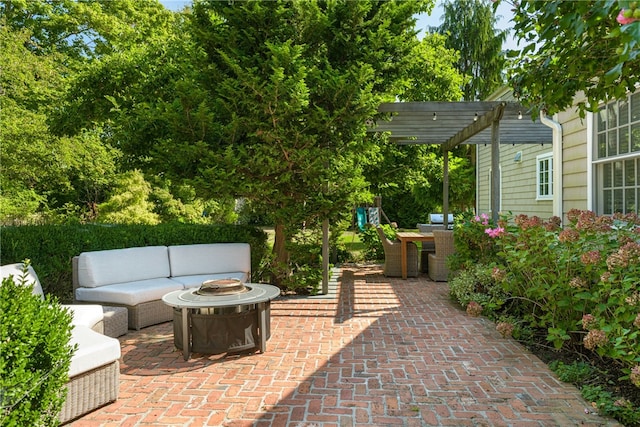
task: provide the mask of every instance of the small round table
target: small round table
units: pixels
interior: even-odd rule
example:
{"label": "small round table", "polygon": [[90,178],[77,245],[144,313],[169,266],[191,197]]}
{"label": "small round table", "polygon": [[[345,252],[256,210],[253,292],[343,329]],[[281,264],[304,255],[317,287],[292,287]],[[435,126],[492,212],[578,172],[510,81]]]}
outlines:
{"label": "small round table", "polygon": [[271,300],[280,295],[280,289],[275,286],[264,284],[245,283],[248,292],[228,295],[202,295],[197,293],[198,288],[174,291],[164,295],[162,299],[165,304],[181,311],[183,352],[184,360],[189,360],[192,344],[191,317],[193,312],[209,309],[216,309],[232,307],[240,307],[250,305],[256,305],[258,332],[258,351],[262,353],[266,350],[266,341],[268,337],[267,329],[269,321],[267,311]]}

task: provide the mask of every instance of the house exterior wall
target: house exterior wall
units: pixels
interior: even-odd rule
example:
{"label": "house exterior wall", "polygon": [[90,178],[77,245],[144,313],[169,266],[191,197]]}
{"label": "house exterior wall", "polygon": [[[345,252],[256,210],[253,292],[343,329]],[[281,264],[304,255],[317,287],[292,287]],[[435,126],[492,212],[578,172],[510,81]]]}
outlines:
{"label": "house exterior wall", "polygon": [[[514,145],[502,143],[500,147],[501,193],[501,213],[511,212],[514,216],[519,214],[536,215],[546,220],[553,215],[553,200],[536,200],[536,168],[538,155],[550,153],[552,149],[551,145],[526,144]],[[490,213],[490,185],[491,163],[491,146],[478,145],[477,150],[477,213]],[[520,162],[514,162],[517,152],[522,152]]]}
{"label": "house exterior wall", "polygon": [[587,118],[580,118],[577,109],[573,108],[557,114],[556,119],[563,127],[563,136],[562,153],[563,159],[562,170],[563,174],[562,189],[563,221],[566,221],[566,213],[572,209],[589,209],[588,202],[588,147]]}

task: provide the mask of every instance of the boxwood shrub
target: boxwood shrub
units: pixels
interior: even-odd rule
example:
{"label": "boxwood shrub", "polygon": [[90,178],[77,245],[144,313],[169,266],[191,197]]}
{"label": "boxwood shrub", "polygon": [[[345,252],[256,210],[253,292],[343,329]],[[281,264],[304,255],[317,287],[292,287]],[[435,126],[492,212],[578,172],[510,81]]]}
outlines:
{"label": "boxwood shrub", "polygon": [[44,299],[37,295],[32,295],[32,284],[24,284],[24,278],[4,278],[0,290],[0,426],[50,426],[59,424],[58,417],[64,401],[69,368],[73,351],[69,343],[71,335],[71,314],[58,303],[55,297],[49,295]]}

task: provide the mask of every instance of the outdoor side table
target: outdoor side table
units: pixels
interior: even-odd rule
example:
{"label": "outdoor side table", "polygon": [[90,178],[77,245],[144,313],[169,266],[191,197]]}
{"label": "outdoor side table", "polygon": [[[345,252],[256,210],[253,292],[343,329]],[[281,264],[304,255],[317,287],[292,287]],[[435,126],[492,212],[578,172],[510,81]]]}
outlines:
{"label": "outdoor side table", "polygon": [[192,351],[206,353],[221,353],[233,349],[245,349],[242,345],[231,348],[225,342],[215,343],[217,337],[232,332],[226,329],[234,328],[232,323],[239,322],[245,322],[246,331],[241,325],[240,335],[256,335],[255,344],[249,339],[249,347],[258,349],[262,354],[266,349],[266,342],[270,335],[270,301],[280,295],[280,289],[271,285],[263,284],[245,283],[246,292],[228,295],[203,295],[198,293],[198,288],[174,291],[167,294],[162,297],[164,303],[174,308],[174,342],[177,348],[182,347],[184,360],[188,360]]}

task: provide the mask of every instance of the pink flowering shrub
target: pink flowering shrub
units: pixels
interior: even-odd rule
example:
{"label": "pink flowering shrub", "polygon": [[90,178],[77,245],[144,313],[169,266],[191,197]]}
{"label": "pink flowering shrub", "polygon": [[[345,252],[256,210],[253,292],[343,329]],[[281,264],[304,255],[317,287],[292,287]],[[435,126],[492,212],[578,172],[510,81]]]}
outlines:
{"label": "pink flowering shrub", "polygon": [[454,271],[468,268],[475,264],[488,264],[495,261],[497,249],[496,239],[500,234],[504,233],[503,222],[499,220],[500,224],[495,224],[486,213],[475,215],[468,213],[463,215],[462,220],[457,223],[454,234],[456,253],[449,258],[449,267]]}
{"label": "pink flowering shrub", "polygon": [[640,365],[640,234],[640,219],[635,215],[598,216],[592,212],[573,210],[567,214],[569,222],[563,229],[557,217],[545,222],[537,217],[519,215],[514,218],[515,226],[496,234],[495,279],[501,283],[503,289],[515,303],[509,306],[513,313],[534,329],[547,329],[547,339],[559,348],[566,344],[582,343],[586,348],[622,363],[628,367],[628,372]]}

